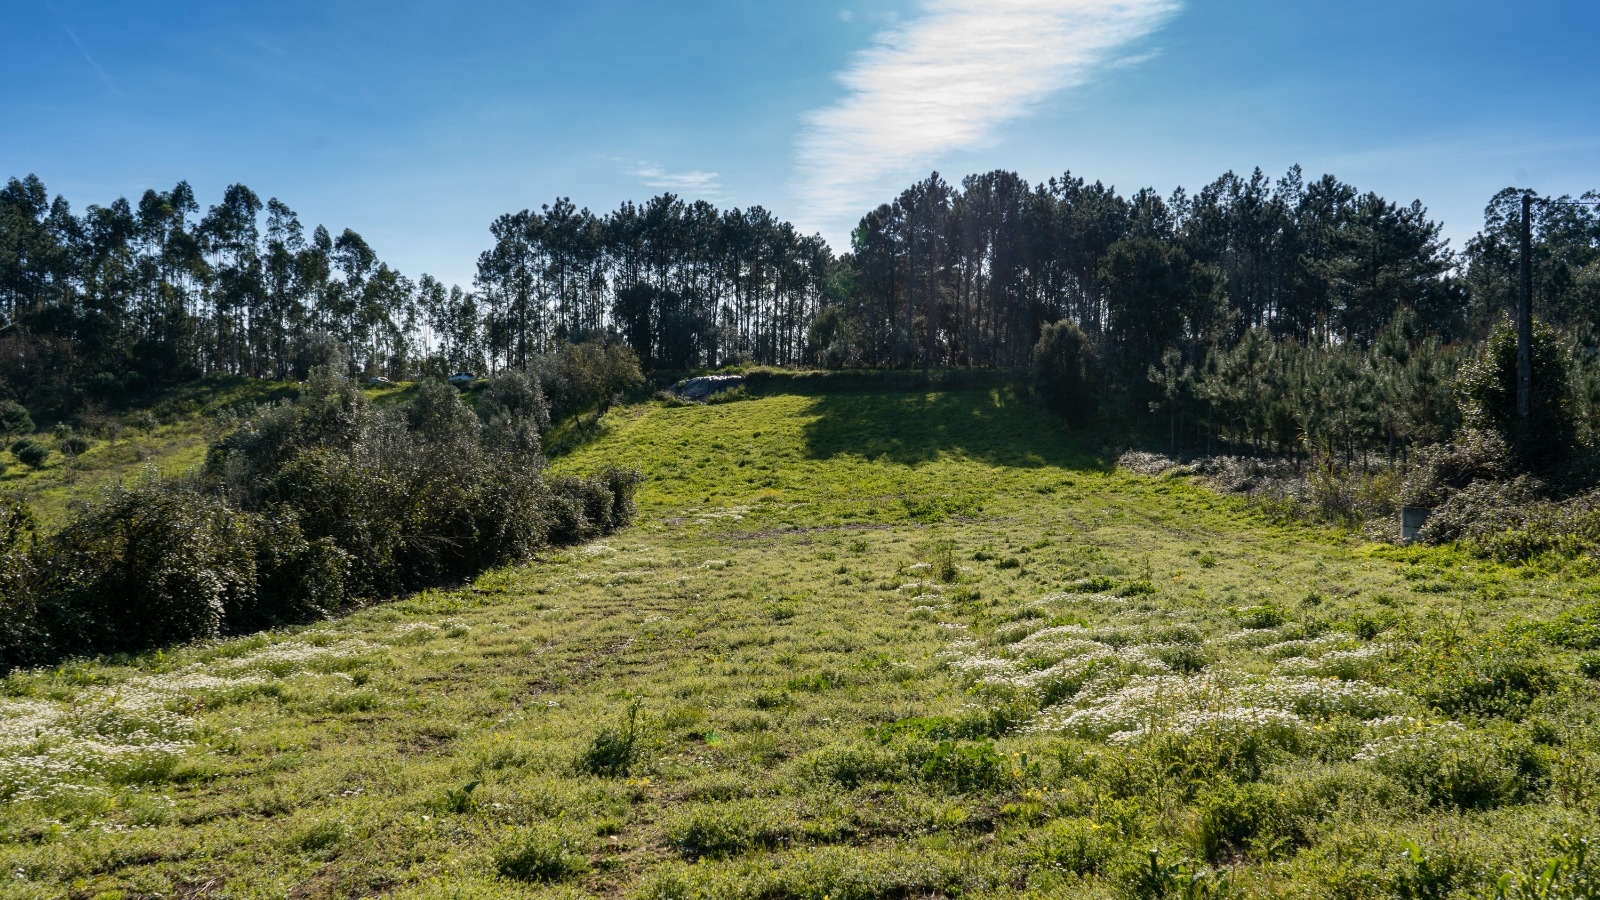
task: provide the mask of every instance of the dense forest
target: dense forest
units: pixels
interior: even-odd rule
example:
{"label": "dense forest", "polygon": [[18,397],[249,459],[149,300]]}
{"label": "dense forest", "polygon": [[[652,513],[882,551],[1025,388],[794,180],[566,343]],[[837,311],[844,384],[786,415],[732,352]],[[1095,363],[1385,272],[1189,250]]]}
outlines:
{"label": "dense forest", "polygon": [[[405,377],[519,369],[555,347],[591,339],[631,347],[647,368],[681,370],[741,363],[879,368],[1036,367],[1041,335],[1067,328],[1092,408],[1063,411],[1078,415],[1152,416],[1177,449],[1228,445],[1342,456],[1393,455],[1447,438],[1460,420],[1453,373],[1515,305],[1521,192],[1507,188],[1489,201],[1482,230],[1459,251],[1449,248],[1421,202],[1399,204],[1327,176],[1309,182],[1296,167],[1280,178],[1229,173],[1197,191],[1123,193],[1069,174],[1034,185],[1007,171],[972,176],[953,186],[935,173],[864,216],[842,256],[759,207],[724,210],[667,194],[599,216],[564,199],[495,219],[470,288],[400,274],[355,231],[307,228],[287,205],[234,184],[206,211],[187,184],[75,213],[36,178],[12,179],[0,193],[0,377],[6,393],[30,408],[67,412],[84,403],[116,405],[161,383],[215,373],[284,378],[337,358],[354,374]],[[1592,346],[1600,295],[1600,218],[1593,193],[1534,205],[1534,306],[1571,362],[1573,399],[1585,415],[1600,403]]]}

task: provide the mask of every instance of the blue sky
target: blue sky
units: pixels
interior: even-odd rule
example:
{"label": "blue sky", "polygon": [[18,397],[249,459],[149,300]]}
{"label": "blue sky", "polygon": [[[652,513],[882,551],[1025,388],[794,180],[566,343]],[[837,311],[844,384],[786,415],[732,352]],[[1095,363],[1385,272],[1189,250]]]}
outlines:
{"label": "blue sky", "polygon": [[207,205],[235,180],[288,203],[306,222],[359,230],[383,258],[407,272],[468,284],[493,216],[566,196],[599,212],[667,190],[729,206],[762,205],[841,246],[859,215],[934,168],[954,182],[970,172],[1012,168],[1035,182],[1066,170],[1131,191],[1141,186],[1197,188],[1228,169],[1280,174],[1294,162],[1399,200],[1422,199],[1458,248],[1478,227],[1491,193],[1510,184],[1556,194],[1600,188],[1600,4],[1577,2],[1186,0],[899,0],[750,2],[380,2],[167,3],[7,0],[0,22],[1,177],[36,173],[77,208],[187,179]]}

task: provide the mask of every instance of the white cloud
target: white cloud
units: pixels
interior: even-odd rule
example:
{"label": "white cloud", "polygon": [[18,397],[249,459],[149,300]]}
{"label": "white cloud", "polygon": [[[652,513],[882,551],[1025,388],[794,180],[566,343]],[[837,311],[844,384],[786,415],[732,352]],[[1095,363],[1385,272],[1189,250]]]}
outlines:
{"label": "white cloud", "polygon": [[840,78],[848,92],[837,104],[809,113],[797,144],[799,191],[808,225],[839,227],[911,179],[925,174],[943,153],[984,145],[999,125],[1023,116],[1050,94],[1084,83],[1096,68],[1115,61],[1119,50],[1153,31],[1179,7],[1179,0],[925,0],[921,17],[880,34],[877,45],[862,52]]}
{"label": "white cloud", "polygon": [[629,174],[638,179],[646,186],[657,189],[694,195],[691,199],[714,199],[720,195],[719,174],[715,172],[694,171],[670,172],[657,163],[639,162],[629,170]]}

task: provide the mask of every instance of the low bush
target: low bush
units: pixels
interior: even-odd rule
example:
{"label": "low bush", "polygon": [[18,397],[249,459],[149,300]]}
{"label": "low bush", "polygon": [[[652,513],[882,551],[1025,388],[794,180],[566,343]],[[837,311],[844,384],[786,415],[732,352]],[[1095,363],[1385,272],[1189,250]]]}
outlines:
{"label": "low bush", "polygon": [[1505,481],[1513,477],[1516,467],[1512,449],[1507,441],[1497,432],[1481,429],[1463,429],[1452,442],[1421,448],[1417,453],[1415,462],[1401,486],[1400,497],[1404,504],[1431,507],[1439,507],[1454,493],[1478,481]]}
{"label": "low bush", "polygon": [[25,502],[13,498],[0,499],[0,672],[40,661],[44,637],[38,631],[37,609],[31,583],[33,572],[30,554],[35,538],[33,513]]}
{"label": "low bush", "polygon": [[739,385],[734,387],[717,391],[706,398],[704,404],[711,405],[730,403],[751,399],[752,396],[745,385]]}
{"label": "low bush", "polygon": [[255,532],[248,519],[229,509],[220,499],[179,483],[154,481],[126,490],[119,489],[37,546],[34,563],[39,616],[55,653],[130,652],[170,642],[214,638],[222,634],[227,611],[252,591],[256,573],[251,549]]}
{"label": "low bush", "polygon": [[927,750],[914,746],[908,749],[907,757],[918,769],[924,781],[953,792],[996,791],[1016,783],[1018,777],[1010,760],[998,753],[990,742],[960,743],[953,741],[941,741]]}
{"label": "low bush", "polygon": [[850,744],[827,747],[812,753],[801,762],[813,777],[834,782],[847,789],[874,783],[892,783],[902,780],[906,774],[902,755],[888,748],[869,744]]}
{"label": "low bush", "polygon": [[0,436],[24,435],[31,434],[35,429],[35,425],[27,409],[20,404],[10,400],[0,400]]}
{"label": "low bush", "polygon": [[767,900],[892,900],[896,898],[941,897],[963,895],[967,877],[959,857],[914,848],[892,847],[883,849],[827,846],[787,852],[759,863],[738,859],[720,863],[680,864],[658,870],[645,880],[636,895],[641,900],[696,900],[700,898],[761,898]]}
{"label": "low bush", "polygon": [[1214,864],[1225,862],[1234,855],[1247,852],[1258,857],[1270,858],[1303,841],[1304,835],[1293,797],[1281,786],[1258,783],[1240,785],[1223,779],[1200,794],[1197,799],[1196,842],[1204,856]]}

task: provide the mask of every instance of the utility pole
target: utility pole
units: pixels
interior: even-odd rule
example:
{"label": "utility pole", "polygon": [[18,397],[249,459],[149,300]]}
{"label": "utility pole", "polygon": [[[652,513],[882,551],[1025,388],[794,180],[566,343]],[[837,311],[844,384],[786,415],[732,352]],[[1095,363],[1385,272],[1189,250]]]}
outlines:
{"label": "utility pole", "polygon": [[1531,208],[1533,199],[1531,193],[1524,193],[1522,197],[1520,248],[1520,298],[1518,314],[1517,407],[1519,437],[1525,440],[1530,437],[1532,374],[1531,345],[1532,339],[1532,277],[1531,254]]}

